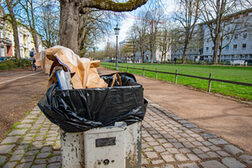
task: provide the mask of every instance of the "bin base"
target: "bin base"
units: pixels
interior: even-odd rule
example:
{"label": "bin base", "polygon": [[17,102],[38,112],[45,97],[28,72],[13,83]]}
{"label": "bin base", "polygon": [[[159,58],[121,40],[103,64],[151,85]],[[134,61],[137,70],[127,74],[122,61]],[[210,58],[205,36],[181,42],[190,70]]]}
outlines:
{"label": "bin base", "polygon": [[83,137],[83,133],[67,133],[60,129],[60,139],[61,145],[62,163],[62,168],[83,168],[84,166],[84,162],[83,157],[84,159],[83,141],[84,143]]}
{"label": "bin base", "polygon": [[76,168],[108,168],[141,168],[141,122],[137,122],[128,126],[126,125],[120,126],[116,126],[97,128],[89,130],[83,133],[65,133],[61,129],[61,141],[62,163],[63,168],[71,167]]}

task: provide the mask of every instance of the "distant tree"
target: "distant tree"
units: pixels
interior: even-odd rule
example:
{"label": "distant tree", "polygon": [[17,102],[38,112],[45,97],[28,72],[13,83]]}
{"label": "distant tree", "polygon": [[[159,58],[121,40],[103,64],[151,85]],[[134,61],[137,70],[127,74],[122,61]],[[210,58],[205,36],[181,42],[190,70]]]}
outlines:
{"label": "distant tree", "polygon": [[138,43],[138,34],[137,27],[134,25],[130,28],[129,33],[127,41],[128,39],[128,41],[126,46],[124,46],[123,51],[123,52],[127,54],[127,53],[131,53],[132,57],[133,64],[135,61],[136,55]]}
{"label": "distant tree", "polygon": [[32,0],[20,0],[19,3],[21,6],[22,14],[20,15],[24,14],[24,16],[22,18],[22,22],[25,22],[24,26],[29,30],[32,36],[35,47],[35,51],[38,52],[39,52],[38,34],[36,29],[38,24],[37,19],[38,21],[38,16],[36,15],[37,13],[35,12],[36,8],[37,8],[41,7],[37,4],[37,6],[36,6],[34,1]]}
{"label": "distant tree", "polygon": [[40,22],[40,26],[38,28],[42,36],[42,42],[45,47],[48,48],[52,47],[58,44],[59,42],[59,13],[58,9],[55,4],[55,2],[47,1],[47,3],[43,3],[40,8],[41,8],[41,13],[39,17]]}
{"label": "distant tree", "polygon": [[180,29],[182,28],[176,27],[174,28],[172,28],[170,32],[171,39],[170,43],[172,54],[174,54],[173,57],[177,59],[178,59],[177,56],[177,52],[183,48],[184,42],[184,34],[183,30]]}
{"label": "distant tree", "polygon": [[96,42],[102,38],[106,33],[107,35],[112,26],[111,21],[110,21],[112,16],[111,12],[105,11],[100,11],[96,9],[85,8],[87,9],[83,9],[83,14],[80,14],[79,34],[79,42],[80,52],[80,56],[84,56],[90,49],[92,50],[95,45],[95,41]]}
{"label": "distant tree", "polygon": [[8,14],[7,12],[8,18],[12,26],[13,32],[14,41],[15,45],[15,56],[18,60],[19,59],[21,58],[20,51],[20,47],[18,31],[18,24],[15,12],[14,12],[16,7],[20,1],[21,0],[5,0],[5,1],[7,8]]}
{"label": "distant tree", "polygon": [[157,1],[157,2],[151,4],[147,10],[146,14],[145,15],[145,22],[147,22],[148,26],[148,35],[147,37],[149,38],[148,43],[148,50],[150,51],[151,55],[151,63],[153,63],[154,59],[154,55],[155,55],[158,43],[158,37],[157,39],[159,28],[160,28],[160,24],[163,23],[162,20],[163,18],[164,20],[165,15],[163,10],[161,1]]}
{"label": "distant tree", "polygon": [[144,54],[147,48],[148,43],[148,39],[149,40],[147,36],[148,32],[148,28],[149,24],[148,21],[145,20],[146,12],[147,11],[142,10],[138,12],[137,17],[139,18],[141,18],[136,20],[130,30],[130,37],[133,41],[134,38],[133,44],[134,42],[135,46],[134,49],[136,50],[132,52],[136,52],[134,54],[135,57],[135,54],[138,50],[140,53],[140,55],[142,63],[146,62],[145,61],[144,56]]}
{"label": "distant tree", "polygon": [[165,59],[166,61],[166,56],[171,47],[171,23],[170,22],[164,23],[163,23],[159,32],[158,42],[159,44],[159,48],[161,52],[161,63],[163,63]]}
{"label": "distant tree", "polygon": [[179,0],[179,8],[176,12],[175,18],[181,25],[183,29],[184,37],[183,56],[183,63],[186,63],[187,53],[188,47],[191,40],[192,39],[195,28],[196,25],[199,18],[199,11],[202,1],[203,0]]}

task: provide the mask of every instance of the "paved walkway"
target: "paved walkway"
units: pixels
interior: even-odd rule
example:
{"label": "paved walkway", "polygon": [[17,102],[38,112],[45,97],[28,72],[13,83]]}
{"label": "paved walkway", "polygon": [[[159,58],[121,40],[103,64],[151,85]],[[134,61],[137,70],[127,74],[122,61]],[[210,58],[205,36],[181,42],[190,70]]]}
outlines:
{"label": "paved walkway", "polygon": [[[168,111],[155,103],[150,102],[148,107],[146,116],[143,122],[143,130],[142,134],[143,138],[142,151],[143,151],[142,160],[143,167],[182,168],[252,168],[252,156],[248,155],[242,150],[226,141],[210,133],[205,132],[204,130],[196,126]],[[39,110],[36,106],[33,111],[18,125],[8,135],[6,139],[1,142],[0,147],[0,167],[7,168],[52,168],[60,167],[61,162],[59,134],[59,128],[46,119],[44,115]]]}
{"label": "paved walkway", "polygon": [[[232,100],[226,97],[220,96],[216,96],[216,94],[210,94],[207,92],[202,92],[194,89],[187,86],[177,85],[164,81],[152,79],[143,76],[135,75],[138,82],[143,85],[144,91],[144,96],[180,117],[187,120],[212,133],[223,138],[228,141],[242,149],[248,152],[252,155],[252,104],[243,103]],[[112,70],[103,68],[98,68],[99,72],[103,74],[107,74],[117,72]],[[183,79],[178,78],[179,81]]]}

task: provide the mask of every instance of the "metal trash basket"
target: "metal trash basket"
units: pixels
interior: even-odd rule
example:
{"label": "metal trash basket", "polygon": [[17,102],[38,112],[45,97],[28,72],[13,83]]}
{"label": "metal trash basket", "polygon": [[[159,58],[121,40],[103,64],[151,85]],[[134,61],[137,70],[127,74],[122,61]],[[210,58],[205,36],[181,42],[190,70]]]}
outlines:
{"label": "metal trash basket", "polygon": [[127,126],[125,122],[116,122],[115,126],[111,126],[91,129],[82,133],[66,133],[61,129],[61,142],[62,164],[63,168],[103,168],[141,168],[141,122],[137,122],[133,124]]}

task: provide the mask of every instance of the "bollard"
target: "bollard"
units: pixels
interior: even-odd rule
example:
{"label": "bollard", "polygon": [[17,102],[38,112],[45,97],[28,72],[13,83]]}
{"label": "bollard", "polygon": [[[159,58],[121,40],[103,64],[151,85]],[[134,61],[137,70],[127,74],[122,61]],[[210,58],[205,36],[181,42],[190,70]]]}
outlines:
{"label": "bollard", "polygon": [[144,66],[142,72],[143,70],[142,75],[143,77],[144,75]]}
{"label": "bollard", "polygon": [[208,92],[211,92],[211,82],[212,76],[210,72],[209,77],[209,81],[208,88]]}
{"label": "bollard", "polygon": [[175,77],[175,84],[177,84],[177,72],[178,72],[176,68]]}

